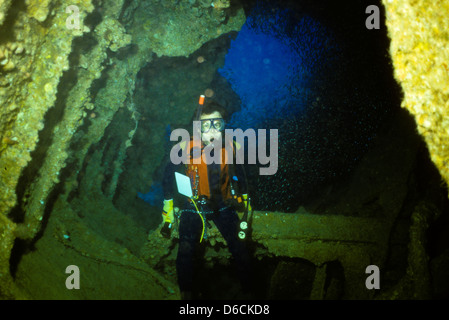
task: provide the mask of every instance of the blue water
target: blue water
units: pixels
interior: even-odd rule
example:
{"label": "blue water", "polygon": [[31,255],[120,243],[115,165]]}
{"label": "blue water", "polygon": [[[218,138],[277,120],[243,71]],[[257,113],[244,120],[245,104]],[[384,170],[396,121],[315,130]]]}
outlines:
{"label": "blue water", "polygon": [[161,206],[162,203],[164,199],[163,198],[163,192],[162,185],[160,182],[156,182],[151,186],[149,192],[145,193],[138,192],[138,197],[140,198],[149,204],[153,206]]}
{"label": "blue water", "polygon": [[305,111],[313,93],[310,89],[310,82],[320,69],[318,64],[322,59],[322,55],[326,48],[332,40],[329,32],[316,21],[306,15],[299,19],[295,18],[290,10],[280,8],[270,4],[260,2],[251,12],[236,39],[232,41],[230,50],[226,56],[225,64],[218,72],[227,79],[233,89],[241,99],[241,111],[233,113],[227,127],[247,129],[252,128],[263,128],[265,123],[277,118],[295,116]]}

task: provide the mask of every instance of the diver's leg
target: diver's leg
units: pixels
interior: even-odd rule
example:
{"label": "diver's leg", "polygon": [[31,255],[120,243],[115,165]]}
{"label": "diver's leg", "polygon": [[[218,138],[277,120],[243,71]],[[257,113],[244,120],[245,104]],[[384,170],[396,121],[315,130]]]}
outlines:
{"label": "diver's leg", "polygon": [[237,214],[233,208],[227,208],[214,215],[213,221],[227,242],[229,250],[233,256],[237,265],[238,274],[243,287],[247,290],[250,290],[251,284],[250,259],[246,243],[245,241],[238,238],[239,226],[239,219]]}
{"label": "diver's leg", "polygon": [[195,247],[199,240],[202,224],[201,220],[197,213],[192,210],[184,210],[181,215],[179,227],[179,244],[176,265],[179,288],[184,298],[191,294],[193,282],[193,259],[195,251]]}

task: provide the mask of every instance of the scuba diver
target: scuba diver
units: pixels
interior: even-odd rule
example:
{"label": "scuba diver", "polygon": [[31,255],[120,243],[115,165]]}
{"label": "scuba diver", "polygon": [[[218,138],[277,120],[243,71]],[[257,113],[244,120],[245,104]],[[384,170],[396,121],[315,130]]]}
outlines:
{"label": "scuba diver", "polygon": [[[175,172],[183,173],[190,178],[193,196],[186,199],[185,203],[181,206],[178,231],[179,231],[179,245],[176,263],[177,276],[182,299],[192,299],[195,249],[200,242],[207,236],[207,228],[211,220],[223,236],[236,263],[243,293],[251,291],[250,259],[245,240],[247,228],[246,222],[247,214],[252,210],[247,192],[239,192],[242,190],[247,191],[247,183],[243,165],[237,165],[235,159],[237,143],[231,140],[232,148],[225,148],[224,134],[226,111],[222,106],[213,101],[208,101],[203,108],[204,96],[201,97],[195,119],[201,122],[201,140],[192,139],[188,142],[179,142],[181,150],[187,150],[187,156],[190,161],[176,165],[170,161],[165,168],[163,183],[164,199],[162,217],[165,224],[160,233],[166,237],[170,237],[171,227],[175,220],[174,203],[173,205]],[[209,156],[214,157],[214,150],[220,150],[222,161],[214,162],[204,162],[205,147],[213,147],[217,142],[221,142],[222,149],[212,149]],[[196,164],[192,160],[199,156],[202,162]],[[225,160],[230,156],[235,160],[228,164]],[[240,219],[238,213],[244,212],[243,219]],[[230,150],[234,151],[232,155],[228,154]]]}

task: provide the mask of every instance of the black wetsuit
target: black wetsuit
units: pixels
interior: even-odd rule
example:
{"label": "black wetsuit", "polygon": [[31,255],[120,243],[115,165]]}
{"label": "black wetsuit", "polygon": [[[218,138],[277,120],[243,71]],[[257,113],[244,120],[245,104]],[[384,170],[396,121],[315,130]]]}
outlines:
{"label": "black wetsuit", "polygon": [[[249,287],[250,260],[247,250],[246,243],[238,238],[239,226],[239,218],[234,208],[225,203],[222,196],[220,181],[221,165],[213,163],[207,166],[208,172],[208,179],[211,197],[206,203],[198,207],[205,218],[205,222],[212,220],[226,241],[229,249],[236,262],[241,282],[244,287]],[[193,260],[196,246],[199,242],[203,228],[203,223],[193,204],[186,198],[185,202],[181,207],[182,212],[179,224],[179,245],[176,266],[178,278],[178,283],[181,291],[192,291],[193,287]],[[174,172],[176,171],[185,174],[185,164],[175,165],[170,162],[166,167],[163,181],[164,199],[172,199],[174,195]],[[246,182],[242,173],[242,169],[241,165],[234,165],[232,172],[237,176],[240,190],[246,190]]]}

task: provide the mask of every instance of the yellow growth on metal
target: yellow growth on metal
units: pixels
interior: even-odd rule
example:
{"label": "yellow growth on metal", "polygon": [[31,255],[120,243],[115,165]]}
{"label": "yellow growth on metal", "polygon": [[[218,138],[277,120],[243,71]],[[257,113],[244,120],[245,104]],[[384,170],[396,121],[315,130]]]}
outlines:
{"label": "yellow growth on metal", "polygon": [[404,98],[401,106],[405,108],[415,117],[418,129],[427,144],[432,159],[446,183],[449,183],[449,18],[449,1],[419,0],[383,0],[386,11],[386,23],[391,41],[390,51],[395,71],[395,77],[402,87],[404,92]]}

